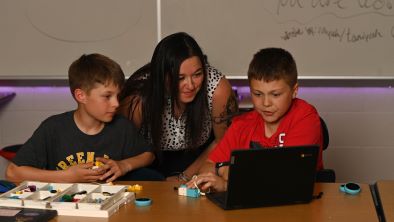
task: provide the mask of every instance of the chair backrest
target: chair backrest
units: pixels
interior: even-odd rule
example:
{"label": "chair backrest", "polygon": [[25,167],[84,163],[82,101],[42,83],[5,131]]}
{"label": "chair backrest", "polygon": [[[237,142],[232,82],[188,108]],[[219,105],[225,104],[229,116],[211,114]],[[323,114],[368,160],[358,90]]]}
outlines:
{"label": "chair backrest", "polygon": [[[316,177],[316,182],[326,182],[332,183],[336,181],[336,177],[335,170],[331,169],[325,169],[318,171]],[[328,148],[329,144],[329,133],[328,128],[324,120],[320,117],[321,126],[322,130],[323,138],[323,150],[325,150]]]}
{"label": "chair backrest", "polygon": [[323,137],[323,150],[326,150],[328,147],[330,138],[329,137],[329,132],[327,126],[325,122],[322,118],[321,116],[320,119],[321,125]]}
{"label": "chair backrest", "polygon": [[1,156],[10,161],[11,160],[13,159],[20,148],[23,144],[15,144],[17,145],[12,145],[5,147],[4,148],[0,150],[0,156]]}

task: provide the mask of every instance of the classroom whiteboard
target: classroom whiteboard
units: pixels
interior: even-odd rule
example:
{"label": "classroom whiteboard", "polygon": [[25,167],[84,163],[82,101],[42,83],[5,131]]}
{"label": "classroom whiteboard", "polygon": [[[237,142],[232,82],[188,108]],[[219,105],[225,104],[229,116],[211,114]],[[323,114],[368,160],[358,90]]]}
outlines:
{"label": "classroom whiteboard", "polygon": [[164,37],[174,32],[185,31],[194,36],[208,56],[210,62],[228,76],[245,76],[251,58],[257,50],[266,47],[282,47],[291,52],[296,60],[300,76],[319,78],[348,76],[356,78],[370,77],[375,78],[385,77],[394,78],[394,0],[110,0],[1,0],[0,5],[0,78],[67,78],[68,65],[84,53],[100,52],[118,61],[127,76],[150,60],[159,37]]}
{"label": "classroom whiteboard", "polygon": [[179,31],[186,31],[193,35],[198,41],[212,64],[221,70],[227,75],[245,75],[250,61],[257,50],[266,47],[280,47],[286,49],[292,53],[297,63],[300,76],[310,76],[327,77],[331,76],[372,77],[394,76],[394,0],[230,0],[166,0],[162,2],[162,24],[163,36]]}
{"label": "classroom whiteboard", "polygon": [[157,42],[157,18],[156,1],[152,0],[63,0],[0,0],[0,77],[21,78],[66,78],[69,65],[84,53],[101,53],[117,61],[123,67],[126,76],[150,60],[154,48]]}

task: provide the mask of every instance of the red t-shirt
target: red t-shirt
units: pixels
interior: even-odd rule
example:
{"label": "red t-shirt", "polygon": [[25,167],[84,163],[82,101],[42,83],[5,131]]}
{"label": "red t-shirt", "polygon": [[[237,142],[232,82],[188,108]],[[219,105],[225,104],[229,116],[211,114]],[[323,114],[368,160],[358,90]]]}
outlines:
{"label": "red t-shirt", "polygon": [[281,121],[276,132],[268,139],[265,134],[264,120],[258,112],[254,111],[249,112],[234,118],[232,123],[221,140],[210,154],[209,159],[214,162],[225,162],[229,161],[231,151],[237,149],[249,149],[250,143],[252,141],[258,142],[264,147],[296,146],[299,145],[309,145],[316,144],[320,146],[317,168],[318,170],[323,169],[322,156],[322,146],[323,142],[321,126],[319,115],[314,107],[303,100],[295,98],[289,110]]}

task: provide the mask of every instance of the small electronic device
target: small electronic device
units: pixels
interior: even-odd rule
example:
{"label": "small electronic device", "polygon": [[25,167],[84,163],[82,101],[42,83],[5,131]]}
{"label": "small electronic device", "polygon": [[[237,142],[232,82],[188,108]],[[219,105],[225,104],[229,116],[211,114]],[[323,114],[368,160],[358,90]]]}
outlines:
{"label": "small electronic device", "polygon": [[149,198],[136,198],[134,202],[135,204],[136,205],[141,207],[144,206],[150,206],[152,204],[152,200]]}
{"label": "small electronic device", "polygon": [[58,215],[56,210],[50,209],[33,209],[29,208],[11,207],[1,207],[0,205],[0,221],[5,221],[3,222],[12,221],[16,221],[33,222],[50,221],[50,220]]}
{"label": "small electronic device", "polygon": [[358,184],[350,182],[351,183],[341,184],[339,188],[341,192],[343,192],[347,194],[355,195],[359,193],[361,191],[361,187]]}
{"label": "small electronic device", "polygon": [[178,195],[190,197],[194,197],[195,198],[200,197],[200,190],[196,188],[187,188],[187,186],[183,184],[178,188]]}

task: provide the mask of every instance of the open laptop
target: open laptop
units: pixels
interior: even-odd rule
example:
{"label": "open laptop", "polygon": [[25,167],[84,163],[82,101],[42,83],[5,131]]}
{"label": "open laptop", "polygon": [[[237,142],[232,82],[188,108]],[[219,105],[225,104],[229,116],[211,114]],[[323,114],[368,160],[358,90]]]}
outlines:
{"label": "open laptop", "polygon": [[229,177],[227,183],[227,191],[206,194],[208,198],[223,209],[232,209],[247,208],[287,204],[306,203],[312,200],[314,187],[319,148],[316,144],[315,145],[302,146],[271,148],[235,150],[232,152],[229,165]]}

